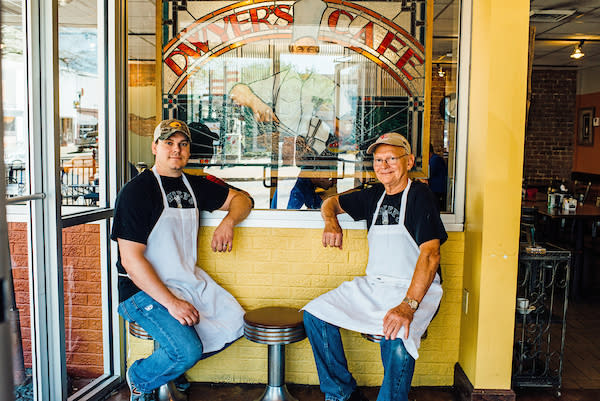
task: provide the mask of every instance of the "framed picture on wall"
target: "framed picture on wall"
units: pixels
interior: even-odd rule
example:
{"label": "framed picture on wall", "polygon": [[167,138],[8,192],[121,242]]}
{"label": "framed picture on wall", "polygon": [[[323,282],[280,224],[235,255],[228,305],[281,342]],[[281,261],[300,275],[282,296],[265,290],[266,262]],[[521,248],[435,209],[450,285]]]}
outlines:
{"label": "framed picture on wall", "polygon": [[589,146],[593,146],[593,121],[595,109],[593,106],[588,108],[583,108],[579,109],[578,118],[578,132],[577,143],[578,145]]}

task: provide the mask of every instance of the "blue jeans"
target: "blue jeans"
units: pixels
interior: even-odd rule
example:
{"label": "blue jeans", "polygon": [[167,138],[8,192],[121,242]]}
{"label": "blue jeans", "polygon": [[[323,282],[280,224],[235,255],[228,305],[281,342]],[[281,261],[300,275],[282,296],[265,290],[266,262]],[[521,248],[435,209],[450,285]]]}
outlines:
{"label": "blue jeans", "polygon": [[183,374],[200,360],[212,355],[220,351],[203,354],[203,345],[193,326],[184,326],[169,313],[167,309],[144,292],[140,291],[128,299],[118,305],[118,313],[129,322],[135,322],[148,332],[160,346],[149,357],[135,361],[129,368],[129,377],[137,389],[145,393],[149,393],[153,390]]}
{"label": "blue jeans", "polygon": [[[320,382],[320,389],[325,395],[326,401],[346,401],[356,388],[356,381],[348,370],[347,363],[338,327],[323,321],[304,310],[304,325],[306,333],[312,347]],[[414,370],[415,360],[406,350],[401,339],[391,340],[383,339],[380,344],[381,356],[384,368],[384,378],[376,401],[407,401]]]}

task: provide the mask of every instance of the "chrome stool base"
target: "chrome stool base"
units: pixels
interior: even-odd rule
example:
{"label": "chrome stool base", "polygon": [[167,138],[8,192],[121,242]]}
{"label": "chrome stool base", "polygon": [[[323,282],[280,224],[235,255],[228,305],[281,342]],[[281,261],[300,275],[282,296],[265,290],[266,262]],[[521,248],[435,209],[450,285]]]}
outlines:
{"label": "chrome stool base", "polygon": [[285,384],[281,385],[283,386],[276,387],[268,385],[266,386],[265,390],[261,396],[254,401],[299,401],[289,393]]}
{"label": "chrome stool base", "polygon": [[178,390],[173,382],[169,382],[161,386],[157,391],[157,401],[187,401],[188,399],[187,394],[183,393]]}
{"label": "chrome stool base", "polygon": [[247,339],[254,342],[268,345],[268,381],[265,391],[256,401],[299,401],[289,393],[285,384],[285,345],[300,341],[306,338],[301,312],[291,308],[277,307],[269,307],[247,312],[244,317],[244,334]]}

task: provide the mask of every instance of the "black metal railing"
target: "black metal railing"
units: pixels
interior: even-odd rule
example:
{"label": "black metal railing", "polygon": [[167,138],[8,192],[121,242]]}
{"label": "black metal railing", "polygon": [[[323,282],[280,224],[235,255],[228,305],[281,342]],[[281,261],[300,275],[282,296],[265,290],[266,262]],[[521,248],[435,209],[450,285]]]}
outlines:
{"label": "black metal railing", "polygon": [[96,206],[99,199],[99,180],[97,174],[97,163],[95,159],[91,158],[75,158],[68,160],[61,160],[60,166],[61,170],[61,185],[62,205],[83,206]]}

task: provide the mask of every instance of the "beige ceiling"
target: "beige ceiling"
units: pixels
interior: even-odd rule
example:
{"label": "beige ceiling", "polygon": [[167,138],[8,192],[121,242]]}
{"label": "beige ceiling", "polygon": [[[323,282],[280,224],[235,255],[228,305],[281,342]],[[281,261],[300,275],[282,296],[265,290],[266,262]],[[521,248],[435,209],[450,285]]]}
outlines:
{"label": "beige ceiling", "polygon": [[[573,10],[573,14],[557,22],[531,22],[536,30],[536,38],[534,52],[534,66],[541,67],[571,67],[581,69],[591,68],[600,66],[600,0],[531,0],[531,10]],[[575,46],[581,40],[585,40],[582,48],[585,55],[582,59],[574,60],[569,57]]]}

